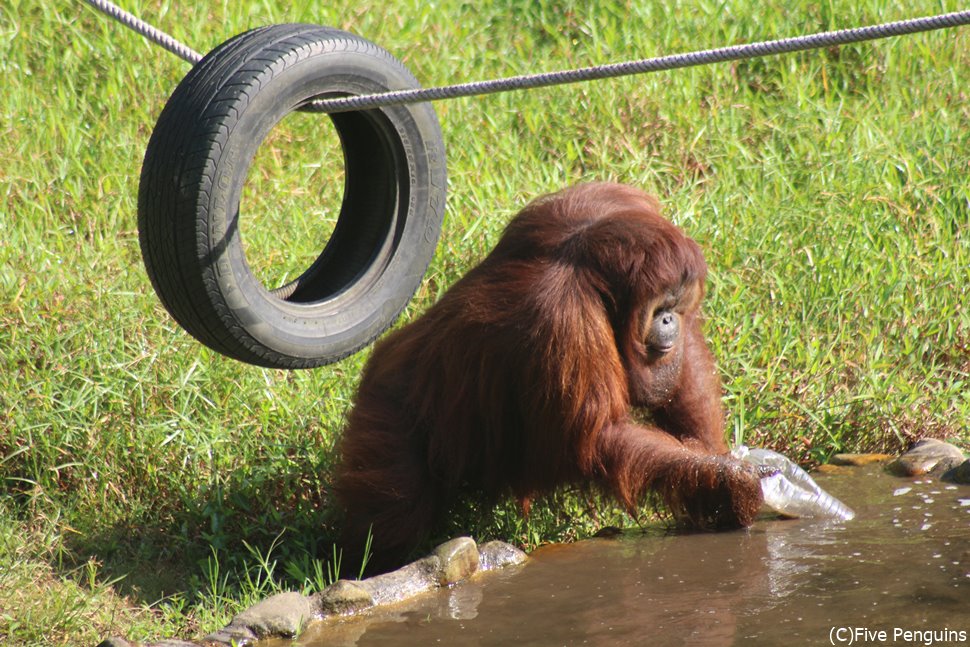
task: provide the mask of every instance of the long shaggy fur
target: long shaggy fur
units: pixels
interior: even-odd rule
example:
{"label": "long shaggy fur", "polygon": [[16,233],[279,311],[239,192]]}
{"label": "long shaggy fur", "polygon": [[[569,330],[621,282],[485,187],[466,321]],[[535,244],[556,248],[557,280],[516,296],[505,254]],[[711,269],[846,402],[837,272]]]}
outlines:
{"label": "long shaggy fur", "polygon": [[[650,489],[659,493],[679,518],[703,530],[750,525],[762,502],[757,475],[726,456],[719,381],[712,356],[702,337],[699,309],[707,269],[699,246],[661,216],[655,199],[624,184],[583,184],[532,202],[511,221],[494,251],[417,320],[385,337],[375,348],[364,372],[342,441],[335,491],[346,514],[342,543],[348,551],[359,550],[371,531],[377,569],[396,566],[432,528],[459,491],[470,490],[494,500],[510,493],[524,503],[567,483],[596,484],[632,511]],[[660,306],[679,312],[681,334],[673,351],[657,354],[644,343],[645,333]],[[635,423],[630,414],[633,407],[645,408],[652,424]]]}

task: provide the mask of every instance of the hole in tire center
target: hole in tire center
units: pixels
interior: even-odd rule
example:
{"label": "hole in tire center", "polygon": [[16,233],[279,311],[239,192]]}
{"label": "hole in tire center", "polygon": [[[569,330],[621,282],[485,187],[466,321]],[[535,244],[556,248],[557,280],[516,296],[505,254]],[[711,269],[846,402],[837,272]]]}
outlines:
{"label": "hole in tire center", "polygon": [[339,136],[330,119],[324,115],[293,111],[285,116],[270,132],[260,145],[250,167],[240,196],[239,221],[240,235],[246,260],[253,275],[269,292],[284,286],[301,276],[319,256],[332,236],[343,203],[345,183],[345,162]]}

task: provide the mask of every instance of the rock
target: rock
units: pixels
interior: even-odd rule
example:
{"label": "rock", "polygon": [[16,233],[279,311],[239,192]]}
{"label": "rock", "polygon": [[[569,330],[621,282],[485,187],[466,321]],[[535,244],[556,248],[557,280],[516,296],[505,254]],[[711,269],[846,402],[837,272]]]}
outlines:
{"label": "rock", "polygon": [[370,593],[359,585],[359,583],[347,580],[339,580],[311,598],[314,607],[320,615],[344,615],[358,612],[374,605],[374,600]]}
{"label": "rock", "polygon": [[500,541],[491,541],[479,547],[479,568],[483,571],[487,571],[512,565],[520,564],[528,559],[527,553],[507,543]]}
{"label": "rock", "polygon": [[460,537],[444,543],[437,547],[433,554],[439,560],[438,575],[438,586],[447,586],[460,582],[476,572],[479,567],[479,551],[475,541],[468,537]]}
{"label": "rock", "polygon": [[[169,639],[151,643],[143,647],[199,647],[196,643],[173,639]],[[139,647],[142,643],[132,643],[120,637],[110,637],[99,643],[97,647]]]}
{"label": "rock", "polygon": [[845,464],[835,464],[830,463],[826,464],[819,464],[810,471],[815,474],[823,474],[827,475],[836,474],[846,474],[852,471],[850,466]]}
{"label": "rock", "polygon": [[438,587],[439,557],[432,555],[409,564],[395,571],[372,577],[356,583],[371,595],[375,605],[382,605],[401,601],[418,594]]}
{"label": "rock", "polygon": [[966,460],[962,451],[953,445],[936,439],[926,439],[918,442],[908,451],[888,465],[887,469],[892,473],[899,476],[918,476],[933,472],[943,472],[955,467]]}
{"label": "rock", "polygon": [[248,645],[256,641],[258,637],[252,630],[245,626],[236,626],[231,624],[224,628],[208,635],[203,639],[206,644],[213,643],[221,644],[234,647]]}
{"label": "rock", "polygon": [[970,460],[965,460],[964,462],[950,469],[941,475],[941,479],[948,482],[965,485],[970,485]]}
{"label": "rock", "polygon": [[296,592],[286,592],[269,597],[237,615],[231,623],[229,627],[246,627],[256,634],[256,638],[273,637],[296,637],[303,628],[313,617],[313,611],[310,599]]}
{"label": "rock", "polygon": [[833,455],[828,464],[839,466],[864,466],[872,463],[888,461],[894,457],[888,454],[872,453],[857,454],[851,453],[841,453]]}
{"label": "rock", "polygon": [[110,637],[99,643],[97,647],[135,647],[125,639],[119,637]]}
{"label": "rock", "polygon": [[[265,638],[296,638],[312,620],[323,617],[356,613],[372,607],[400,602],[421,593],[460,582],[480,570],[490,570],[521,563],[528,558],[524,552],[504,542],[492,541],[479,548],[471,538],[463,537],[446,542],[437,547],[431,555],[391,572],[359,581],[341,580],[310,597],[293,592],[278,594],[260,602],[235,616],[229,625],[205,637],[202,642],[206,645],[220,645],[238,647],[252,644]],[[110,638],[97,647],[139,647],[119,638]],[[163,641],[146,647],[198,647],[194,644],[178,641]]]}
{"label": "rock", "polygon": [[610,539],[622,536],[624,532],[622,528],[615,526],[606,526],[596,531],[592,536],[594,538]]}

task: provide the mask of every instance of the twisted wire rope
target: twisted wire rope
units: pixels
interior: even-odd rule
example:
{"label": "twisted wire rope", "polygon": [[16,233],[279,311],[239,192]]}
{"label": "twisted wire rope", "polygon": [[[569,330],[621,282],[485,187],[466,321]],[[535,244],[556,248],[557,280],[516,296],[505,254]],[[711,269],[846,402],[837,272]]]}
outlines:
{"label": "twisted wire rope", "polygon": [[186,61],[194,65],[202,59],[203,55],[197,52],[168,34],[158,29],[123,9],[117,5],[107,0],[83,0],[89,5],[107,15],[132,30]]}
{"label": "twisted wire rope", "polygon": [[[390,91],[371,94],[311,100],[302,109],[329,114],[472,96],[574,83],[648,73],[829,47],[896,36],[950,28],[970,24],[970,9],[945,14],[759,42],[574,69],[523,75],[425,88]],[[190,63],[195,64],[203,57],[199,53],[107,0],[83,0],[90,5]]]}

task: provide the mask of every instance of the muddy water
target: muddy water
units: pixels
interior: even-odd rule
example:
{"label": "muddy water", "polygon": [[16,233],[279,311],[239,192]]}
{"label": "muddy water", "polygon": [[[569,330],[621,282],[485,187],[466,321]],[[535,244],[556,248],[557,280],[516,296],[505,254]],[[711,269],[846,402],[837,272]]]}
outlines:
{"label": "muddy water", "polygon": [[698,535],[638,533],[539,549],[527,564],[504,572],[491,574],[371,616],[314,624],[295,646],[518,645],[792,645],[851,644],[970,644],[970,489],[927,479],[899,479],[885,475],[877,468],[852,468],[847,474],[819,477],[819,484],[857,510],[856,520],[841,524],[795,520],[761,520],[749,531]]}

